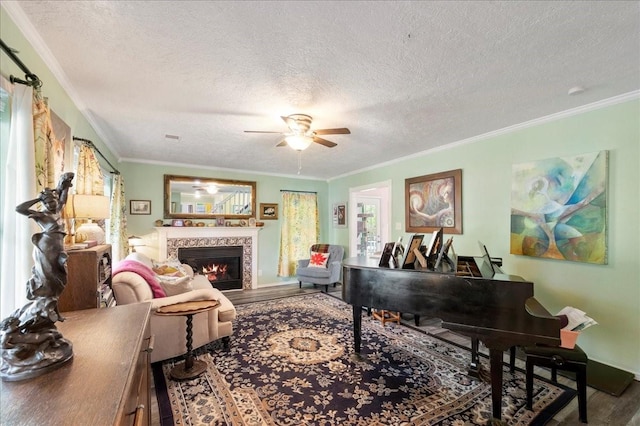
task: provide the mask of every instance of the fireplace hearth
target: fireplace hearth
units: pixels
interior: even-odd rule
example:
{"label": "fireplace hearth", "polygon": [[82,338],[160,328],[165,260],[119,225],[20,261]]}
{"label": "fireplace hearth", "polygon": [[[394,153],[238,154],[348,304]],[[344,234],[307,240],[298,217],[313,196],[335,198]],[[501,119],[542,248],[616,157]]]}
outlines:
{"label": "fireplace hearth", "polygon": [[178,248],[178,258],[181,263],[188,264],[197,274],[204,275],[209,281],[213,287],[222,290],[242,289],[242,264],[243,246],[225,246],[223,247],[198,247]]}

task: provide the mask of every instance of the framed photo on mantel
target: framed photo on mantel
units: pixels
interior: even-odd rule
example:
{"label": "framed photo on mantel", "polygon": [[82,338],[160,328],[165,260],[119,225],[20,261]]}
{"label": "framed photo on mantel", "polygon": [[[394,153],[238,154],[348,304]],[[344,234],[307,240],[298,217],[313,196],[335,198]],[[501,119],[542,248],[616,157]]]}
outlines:
{"label": "framed photo on mantel", "polygon": [[422,233],[429,233],[443,228],[445,234],[462,234],[462,194],[461,183],[462,169],[455,170],[405,179],[405,224],[407,232]]}

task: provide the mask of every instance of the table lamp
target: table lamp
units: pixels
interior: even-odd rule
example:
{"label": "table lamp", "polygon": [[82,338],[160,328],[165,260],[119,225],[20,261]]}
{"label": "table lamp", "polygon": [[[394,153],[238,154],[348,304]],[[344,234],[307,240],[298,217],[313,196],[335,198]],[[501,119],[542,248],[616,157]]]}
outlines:
{"label": "table lamp", "polygon": [[130,253],[132,253],[136,252],[136,247],[140,247],[145,245],[143,239],[140,237],[133,235],[128,238],[128,242],[130,249]]}
{"label": "table lamp", "polygon": [[68,208],[69,216],[75,219],[86,219],[87,221],[79,226],[75,231],[75,241],[78,243],[89,240],[94,240],[99,244],[105,244],[105,231],[96,223],[93,220],[105,219],[110,217],[110,201],[109,197],[100,195],[74,194],[69,196],[66,207]]}

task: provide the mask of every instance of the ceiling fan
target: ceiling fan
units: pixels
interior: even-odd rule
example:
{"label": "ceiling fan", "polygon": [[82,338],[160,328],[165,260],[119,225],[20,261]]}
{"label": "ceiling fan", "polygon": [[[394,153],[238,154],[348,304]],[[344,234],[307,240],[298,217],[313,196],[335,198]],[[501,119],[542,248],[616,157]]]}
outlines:
{"label": "ceiling fan", "polygon": [[290,132],[267,131],[244,131],[247,133],[275,133],[285,135],[284,139],[275,146],[279,147],[288,145],[299,152],[305,149],[312,143],[316,143],[331,148],[336,146],[336,143],[317,136],[320,135],[345,134],[351,134],[350,130],[346,128],[321,129],[311,130],[312,117],[305,114],[294,114],[287,116],[280,116],[290,129]]}

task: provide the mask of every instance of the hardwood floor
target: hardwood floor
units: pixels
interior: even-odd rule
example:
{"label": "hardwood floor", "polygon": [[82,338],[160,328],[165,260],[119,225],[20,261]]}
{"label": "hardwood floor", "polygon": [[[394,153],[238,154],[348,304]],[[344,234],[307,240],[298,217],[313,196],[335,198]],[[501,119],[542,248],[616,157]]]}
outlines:
{"label": "hardwood floor", "polygon": [[[605,425],[618,426],[640,426],[640,382],[634,380],[628,388],[619,397],[588,387],[587,395],[588,419],[590,425],[601,426]],[[298,284],[291,284],[254,290],[234,291],[225,292],[225,296],[235,305],[311,293],[320,292],[320,288],[315,288],[309,284],[303,285],[302,289],[298,288]],[[546,424],[552,426],[565,426],[582,425],[578,418],[578,403],[576,397],[564,408]],[[439,320],[421,319],[420,328],[429,333],[435,334],[463,345],[469,345],[469,339],[439,327]],[[155,388],[152,388],[152,425],[159,425],[159,417],[157,403],[155,396]],[[575,382],[559,374],[558,379],[560,383],[575,389]],[[341,289],[339,285],[335,288],[329,288],[329,293],[337,297],[341,297]],[[536,367],[536,373],[544,377],[550,377],[550,371]],[[521,359],[516,359],[516,367],[524,368],[524,364]],[[413,319],[409,316],[402,321],[413,326]]]}

